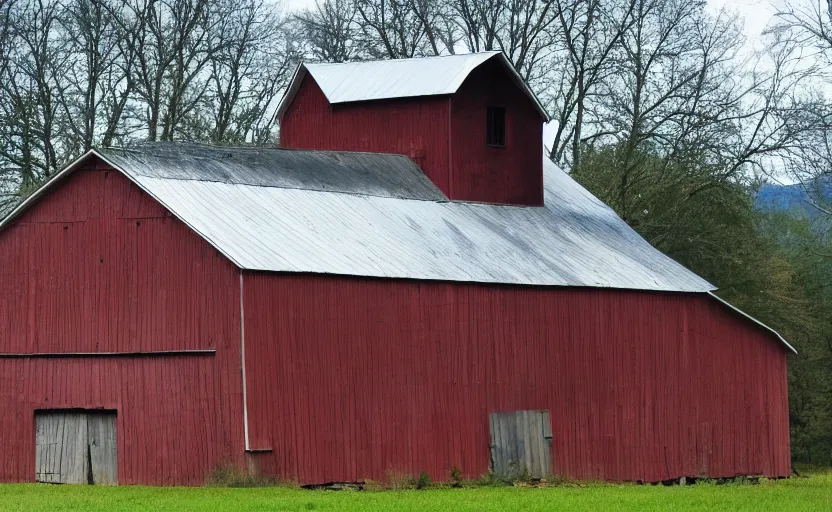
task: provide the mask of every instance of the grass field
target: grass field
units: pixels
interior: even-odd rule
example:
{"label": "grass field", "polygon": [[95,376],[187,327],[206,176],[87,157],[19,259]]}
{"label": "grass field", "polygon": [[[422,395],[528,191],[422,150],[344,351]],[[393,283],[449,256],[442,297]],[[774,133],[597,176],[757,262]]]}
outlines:
{"label": "grass field", "polygon": [[807,477],[752,485],[724,485],[702,484],[684,487],[621,485],[595,485],[540,488],[490,487],[401,491],[312,491],[277,487],[244,489],[216,488],[158,488],[126,486],[114,488],[39,484],[0,485],[0,511],[154,511],[161,510],[184,511],[362,511],[369,510],[392,511],[539,511],[560,510],[573,512],[640,511],[750,511],[756,512],[807,511],[832,511],[832,471]]}

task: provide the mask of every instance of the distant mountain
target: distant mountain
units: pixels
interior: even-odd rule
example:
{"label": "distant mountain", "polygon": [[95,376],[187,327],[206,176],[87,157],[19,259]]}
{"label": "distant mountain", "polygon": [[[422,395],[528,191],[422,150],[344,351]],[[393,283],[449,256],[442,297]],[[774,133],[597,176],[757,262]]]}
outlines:
{"label": "distant mountain", "polygon": [[[799,184],[787,185],[782,185],[770,183],[765,183],[760,187],[755,200],[755,207],[762,211],[787,211],[800,212],[812,219],[822,214],[812,204],[803,186]],[[820,184],[823,197],[828,201],[832,203],[832,179],[828,179]]]}

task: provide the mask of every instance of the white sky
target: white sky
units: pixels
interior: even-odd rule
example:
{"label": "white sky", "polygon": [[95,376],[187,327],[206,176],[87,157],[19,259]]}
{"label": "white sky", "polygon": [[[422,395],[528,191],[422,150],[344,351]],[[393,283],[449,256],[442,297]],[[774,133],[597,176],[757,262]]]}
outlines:
{"label": "white sky", "polygon": [[[725,6],[737,11],[746,19],[746,31],[749,39],[757,39],[774,12],[772,5],[771,0],[708,0],[708,4],[710,8],[715,10]],[[314,5],[314,0],[282,0],[281,2],[285,9],[291,11]]]}
{"label": "white sky", "polygon": [[746,35],[750,44],[758,41],[762,32],[775,12],[775,9],[770,0],[708,0],[708,7],[714,10],[726,7],[739,13],[745,20]]}

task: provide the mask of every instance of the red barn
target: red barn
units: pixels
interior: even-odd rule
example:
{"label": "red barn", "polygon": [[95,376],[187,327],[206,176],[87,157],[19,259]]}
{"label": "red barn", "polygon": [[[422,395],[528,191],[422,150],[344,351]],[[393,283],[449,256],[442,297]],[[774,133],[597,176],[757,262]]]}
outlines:
{"label": "red barn", "polygon": [[[0,480],[200,485],[212,468],[228,462],[301,483],[347,482],[426,472],[435,480],[446,480],[454,468],[470,479],[489,471],[587,479],[658,481],[681,477],[786,476],[790,471],[786,360],[790,347],[775,332],[717,299],[713,286],[651,247],[606,206],[541,156],[541,109],[500,53],[409,61],[301,67],[282,105],[284,143],[308,149],[248,149],[169,144],[92,151],[60,173],[0,222]],[[334,94],[330,78],[338,77],[356,96]]]}

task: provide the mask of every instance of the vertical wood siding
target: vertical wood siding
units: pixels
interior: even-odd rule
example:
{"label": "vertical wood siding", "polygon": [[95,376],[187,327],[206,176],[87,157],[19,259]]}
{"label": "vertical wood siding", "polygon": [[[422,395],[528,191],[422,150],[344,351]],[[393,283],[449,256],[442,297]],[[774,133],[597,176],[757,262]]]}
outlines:
{"label": "vertical wood siding", "polygon": [[[459,200],[526,205],[541,205],[543,201],[542,152],[542,120],[535,106],[514,83],[498,61],[494,60],[484,64],[471,73],[457,93],[449,97],[444,96],[408,98],[330,105],[320,88],[310,76],[305,77],[292,103],[281,121],[281,146],[289,148],[381,152],[404,154],[414,160],[431,180],[451,199]],[[506,146],[499,148],[486,146],[486,109],[488,105],[506,107]]]}
{"label": "vertical wood siding", "polygon": [[425,97],[330,105],[317,83],[308,74],[304,79],[292,103],[281,121],[280,146],[288,148],[376,152],[402,154],[411,158],[440,189],[448,195],[449,143],[448,97]]}
{"label": "vertical wood siding", "polygon": [[[451,178],[453,198],[490,203],[505,203],[523,205],[543,205],[543,180],[541,156],[543,151],[542,130],[542,119],[534,104],[513,82],[498,61],[494,59],[485,63],[473,71],[452,98],[452,155]],[[504,147],[490,147],[486,145],[486,106],[505,106],[506,118],[506,143]]]}
{"label": "vertical wood siding", "polygon": [[33,481],[35,474],[34,411],[45,409],[117,409],[118,481],[124,484],[202,484],[208,471],[223,460],[243,464],[240,353],[239,270],[121,174],[92,167],[75,173],[0,234],[0,354],[29,354],[91,352],[142,352],[188,350],[216,350],[216,355],[0,359],[0,477],[4,481]]}
{"label": "vertical wood siding", "polygon": [[386,478],[389,473],[429,474],[434,480],[445,480],[455,465],[470,479],[486,473],[489,463],[489,413],[502,411],[548,410],[551,418],[553,471],[577,479],[656,481],[683,476],[789,475],[790,467],[785,350],[767,334],[705,295],[542,288],[498,287],[459,284],[247,273],[244,282],[249,429],[252,447],[274,449],[259,456],[263,470],[305,483]]}

